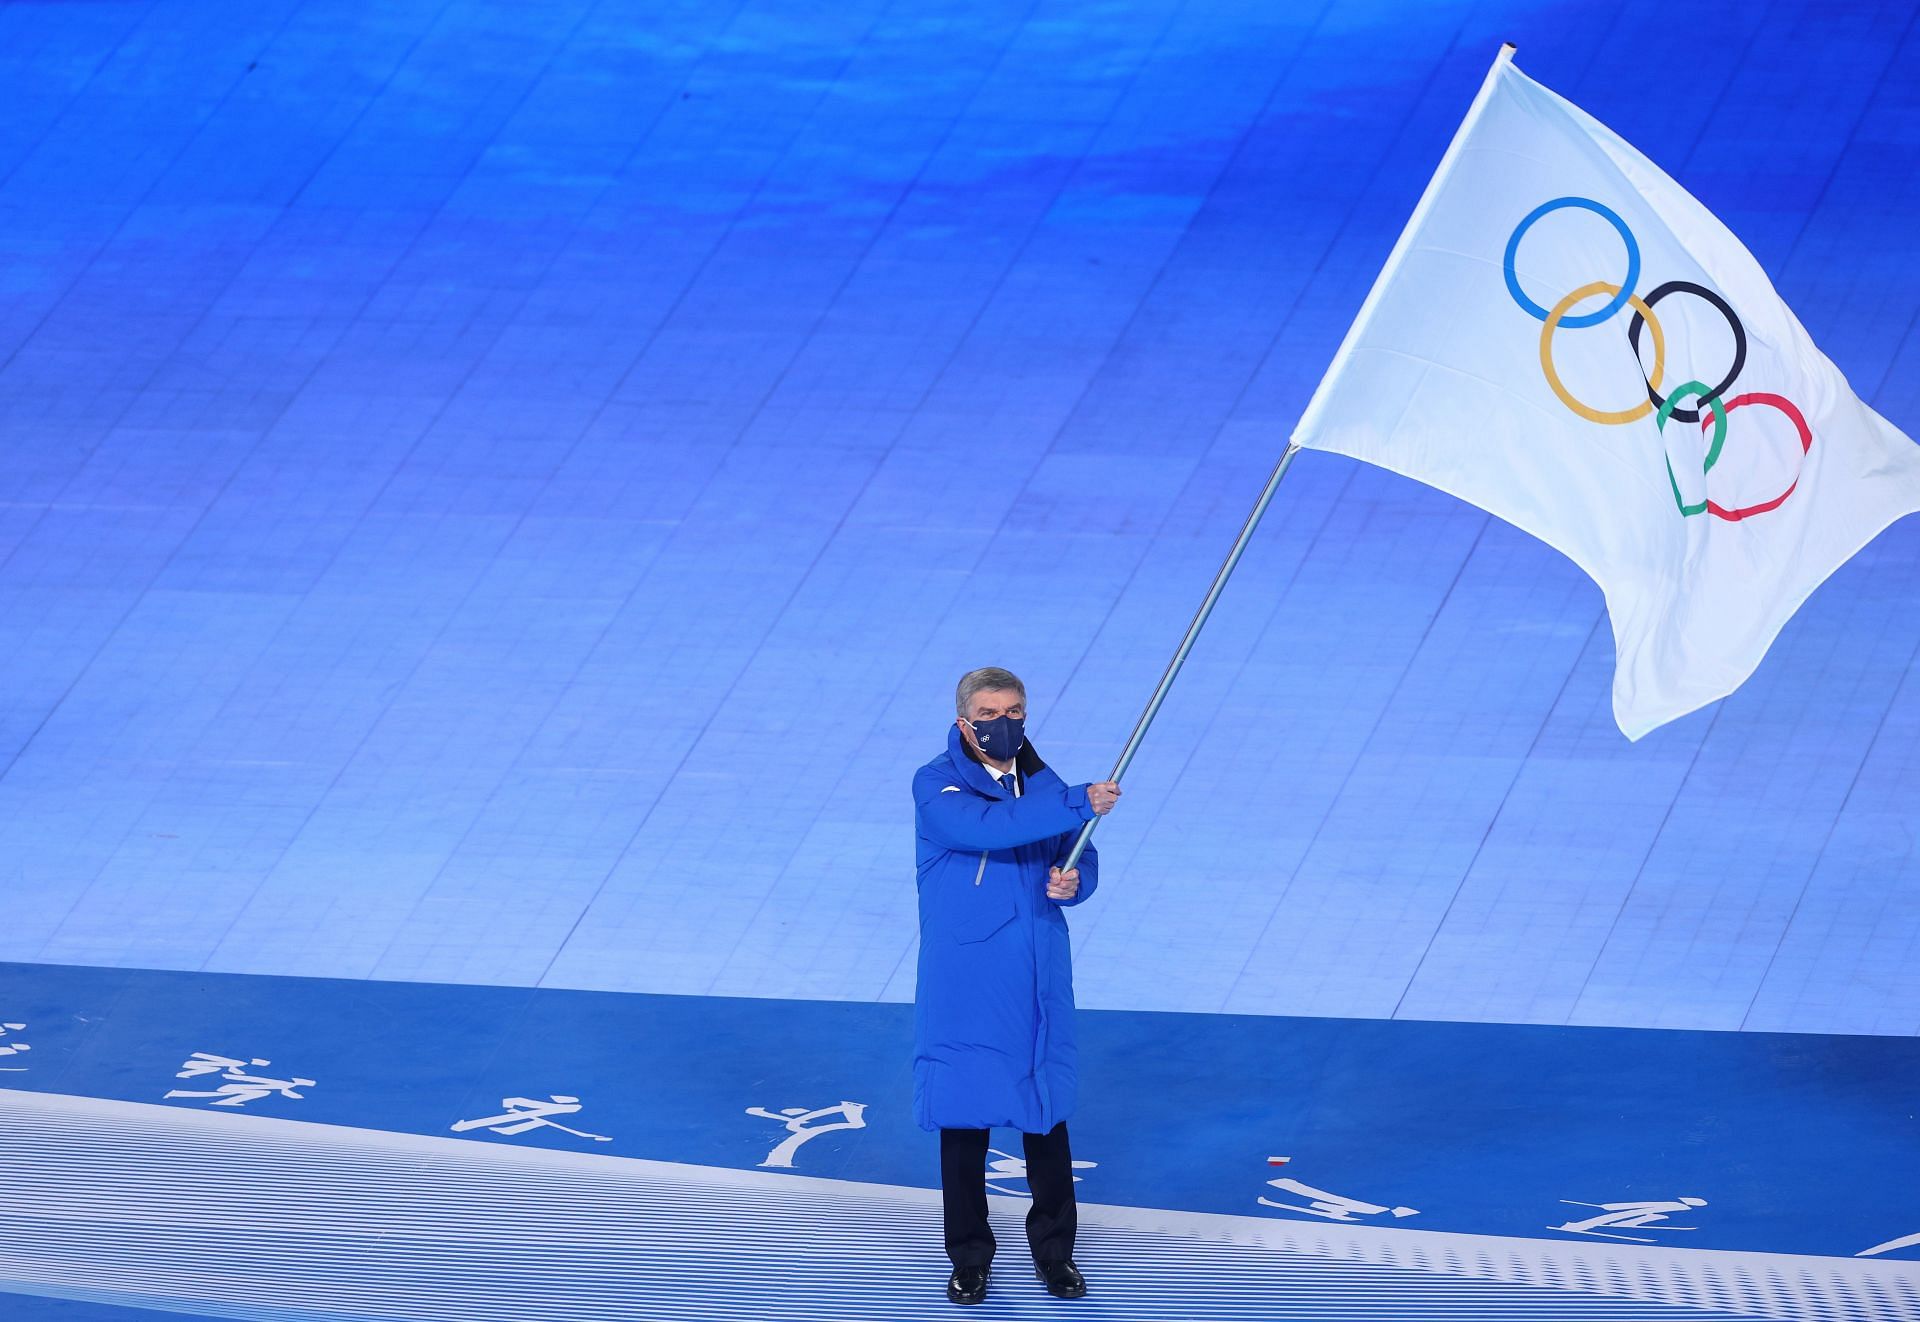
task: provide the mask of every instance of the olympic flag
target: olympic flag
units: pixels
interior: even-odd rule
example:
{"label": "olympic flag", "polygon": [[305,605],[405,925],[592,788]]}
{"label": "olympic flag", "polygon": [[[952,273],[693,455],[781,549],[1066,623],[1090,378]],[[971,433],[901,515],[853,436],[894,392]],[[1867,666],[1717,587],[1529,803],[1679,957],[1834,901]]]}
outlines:
{"label": "olympic flag", "polygon": [[1630,740],[1732,692],[1754,671],[1781,628],[1818,584],[1897,518],[1920,509],[1920,449],[1862,402],[1782,302],[1757,262],[1719,221],[1649,160],[1586,113],[1520,73],[1503,49],[1295,431],[1294,445],[1346,454],[1415,478],[1484,508],[1562,551],[1601,586],[1616,641],[1614,718]]}

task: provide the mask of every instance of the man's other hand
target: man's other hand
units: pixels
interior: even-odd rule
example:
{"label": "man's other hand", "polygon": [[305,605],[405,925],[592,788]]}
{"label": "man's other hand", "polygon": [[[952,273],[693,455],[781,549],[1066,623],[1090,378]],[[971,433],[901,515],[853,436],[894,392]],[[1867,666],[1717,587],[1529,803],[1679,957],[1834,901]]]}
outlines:
{"label": "man's other hand", "polygon": [[1111,811],[1122,790],[1116,781],[1090,783],[1087,789],[1089,804],[1096,815],[1103,815]]}
{"label": "man's other hand", "polygon": [[1080,876],[1077,867],[1063,873],[1058,866],[1050,868],[1050,878],[1046,893],[1049,899],[1056,901],[1065,901],[1073,899],[1077,894]]}

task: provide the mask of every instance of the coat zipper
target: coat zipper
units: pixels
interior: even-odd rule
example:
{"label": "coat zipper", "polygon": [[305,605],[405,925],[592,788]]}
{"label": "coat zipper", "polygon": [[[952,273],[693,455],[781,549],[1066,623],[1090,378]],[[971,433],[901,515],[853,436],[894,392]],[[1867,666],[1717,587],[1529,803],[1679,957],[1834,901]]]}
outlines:
{"label": "coat zipper", "polygon": [[988,851],[983,850],[980,859],[980,861],[973,884],[978,887],[981,883],[988,857]]}

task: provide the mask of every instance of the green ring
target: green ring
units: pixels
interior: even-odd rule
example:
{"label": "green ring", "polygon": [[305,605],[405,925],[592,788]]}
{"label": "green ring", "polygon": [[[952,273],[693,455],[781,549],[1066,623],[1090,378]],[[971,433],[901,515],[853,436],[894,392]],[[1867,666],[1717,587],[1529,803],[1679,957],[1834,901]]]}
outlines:
{"label": "green ring", "polygon": [[[1714,432],[1703,465],[1703,476],[1711,471],[1721,453],[1728,427],[1725,410],[1707,385],[1698,381],[1690,381],[1673,388],[1656,413],[1657,428],[1662,432],[1673,411],[1685,398],[1698,396],[1711,411],[1714,422]],[[1707,511],[1709,500],[1690,506],[1684,502],[1671,466],[1671,459],[1667,458],[1666,463],[1670,484],[1680,514],[1690,517]]]}

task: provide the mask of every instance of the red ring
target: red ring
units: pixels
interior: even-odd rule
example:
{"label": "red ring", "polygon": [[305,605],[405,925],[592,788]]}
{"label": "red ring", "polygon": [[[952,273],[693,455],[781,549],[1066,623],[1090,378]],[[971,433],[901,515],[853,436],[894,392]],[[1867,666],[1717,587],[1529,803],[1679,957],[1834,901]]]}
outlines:
{"label": "red ring", "polygon": [[[1768,393],[1750,392],[1726,402],[1724,407],[1728,415],[1735,409],[1751,403],[1771,405],[1785,414],[1797,429],[1802,447],[1803,456],[1810,451],[1812,440],[1810,428],[1796,406],[1784,397]],[[1794,481],[1777,497],[1754,505],[1728,510],[1708,499],[1707,510],[1719,518],[1732,522],[1770,511],[1780,506],[1796,489],[1799,477],[1797,472]],[[1716,406],[1714,401],[1708,401],[1702,406],[1700,424],[1704,433],[1714,422],[1712,411]]]}

